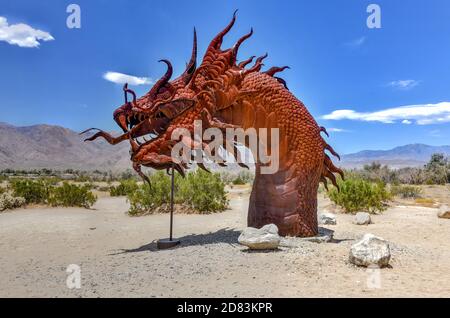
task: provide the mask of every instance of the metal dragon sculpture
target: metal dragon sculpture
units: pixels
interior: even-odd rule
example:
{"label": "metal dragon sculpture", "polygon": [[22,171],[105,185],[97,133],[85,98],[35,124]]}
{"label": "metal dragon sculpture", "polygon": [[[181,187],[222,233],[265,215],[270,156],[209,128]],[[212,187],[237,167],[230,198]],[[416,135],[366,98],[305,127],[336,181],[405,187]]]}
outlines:
{"label": "metal dragon sculpture", "polygon": [[[229,32],[236,20],[236,11],[231,21],[209,44],[201,64],[197,68],[197,39],[195,29],[192,56],[184,72],[177,78],[171,81],[173,70],[171,63],[167,60],[160,60],[167,65],[167,71],[145,96],[137,98],[135,93],[124,85],[125,103],[114,112],[114,119],[124,132],[118,138],[100,130],[86,141],[92,141],[101,136],[112,145],[128,140],[131,145],[130,153],[133,168],[145,181],[149,180],[141,170],[141,165],[157,169],[166,169],[173,168],[183,175],[187,165],[183,163],[176,163],[171,156],[171,149],[177,141],[171,139],[172,132],[177,128],[185,128],[193,133],[195,120],[202,120],[203,129],[214,127],[224,130],[231,127],[251,128],[279,128],[279,170],[273,174],[261,174],[261,162],[255,162],[255,178],[251,195],[248,214],[248,225],[257,228],[272,222],[278,226],[281,235],[298,236],[314,236],[318,234],[317,211],[317,193],[319,182],[327,183],[327,178],[336,186],[335,172],[343,176],[343,172],[335,166],[325,150],[339,158],[335,151],[322,139],[321,132],[327,134],[325,128],[319,126],[303,104],[288,89],[285,81],[275,75],[288,67],[273,67],[262,73],[263,61],[268,55],[260,56],[251,67],[246,67],[252,63],[255,57],[237,63],[237,56],[240,45],[253,34],[253,30],[239,39],[233,47],[228,49],[221,49],[222,39]],[[183,137],[182,143],[195,144],[194,138]],[[235,148],[228,149],[236,158],[240,154]],[[208,150],[208,143],[203,141],[200,146],[204,151]],[[138,141],[141,136],[150,136],[150,140]],[[130,94],[133,100],[127,100]],[[200,168],[207,169],[200,163]]]}

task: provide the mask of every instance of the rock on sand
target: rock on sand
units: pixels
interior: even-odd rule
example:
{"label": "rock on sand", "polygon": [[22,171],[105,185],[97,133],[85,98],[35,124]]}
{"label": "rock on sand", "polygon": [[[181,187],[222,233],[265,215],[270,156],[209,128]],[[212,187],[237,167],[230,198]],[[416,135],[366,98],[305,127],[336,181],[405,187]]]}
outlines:
{"label": "rock on sand", "polygon": [[278,229],[276,225],[272,224],[268,224],[259,229],[248,227],[244,229],[238,239],[239,243],[252,249],[258,250],[277,249],[280,243],[281,238],[278,234]]}
{"label": "rock on sand", "polygon": [[363,238],[358,242],[351,247],[349,260],[352,263],[359,266],[364,266],[377,265],[380,267],[384,267],[388,265],[391,257],[389,243],[383,239],[372,234],[365,234]]}
{"label": "rock on sand", "polygon": [[365,212],[358,212],[355,216],[354,218],[354,222],[352,223],[359,225],[367,225],[371,224],[371,218],[369,213]]}
{"label": "rock on sand", "polygon": [[441,206],[438,212],[438,216],[439,218],[450,219],[450,207],[446,205],[442,205],[444,206]]}
{"label": "rock on sand", "polygon": [[336,217],[334,214],[330,213],[321,213],[318,218],[319,224],[326,225],[336,225]]}

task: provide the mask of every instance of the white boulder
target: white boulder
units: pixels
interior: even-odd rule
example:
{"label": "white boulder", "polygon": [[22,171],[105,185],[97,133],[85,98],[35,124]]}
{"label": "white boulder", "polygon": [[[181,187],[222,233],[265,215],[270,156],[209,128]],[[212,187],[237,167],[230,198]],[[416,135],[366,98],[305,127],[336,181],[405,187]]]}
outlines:
{"label": "white boulder", "polygon": [[277,249],[280,243],[281,239],[278,233],[278,229],[276,225],[272,224],[268,224],[259,229],[254,228],[250,227],[244,229],[238,239],[239,243],[250,248],[251,249],[258,250]]}
{"label": "white boulder", "polygon": [[383,239],[372,234],[365,234],[363,238],[358,242],[351,247],[349,260],[352,263],[359,266],[363,266],[367,267],[372,265],[376,265],[380,267],[384,267],[388,265],[390,260],[391,255],[390,250],[389,243]]}
{"label": "white boulder", "polygon": [[359,225],[367,225],[371,224],[371,217],[369,213],[365,212],[359,212],[355,215],[354,220],[354,222],[352,223]]}

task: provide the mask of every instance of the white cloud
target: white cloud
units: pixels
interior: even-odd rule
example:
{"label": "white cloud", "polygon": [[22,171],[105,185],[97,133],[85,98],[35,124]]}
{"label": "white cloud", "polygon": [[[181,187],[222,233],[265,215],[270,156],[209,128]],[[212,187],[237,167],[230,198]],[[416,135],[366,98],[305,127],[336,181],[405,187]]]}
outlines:
{"label": "white cloud", "polygon": [[345,43],[346,46],[353,47],[357,47],[361,46],[365,43],[367,38],[364,36],[361,37],[356,39],[355,39],[349,42]]}
{"label": "white cloud", "polygon": [[0,40],[8,43],[12,45],[17,45],[20,47],[30,48],[39,47],[40,43],[39,41],[50,41],[55,39],[50,33],[40,30],[36,29],[28,25],[23,23],[15,24],[10,25],[5,17],[0,16]]}
{"label": "white cloud", "polygon": [[394,123],[400,121],[405,124],[415,121],[416,124],[425,125],[450,122],[450,102],[442,102],[435,104],[429,104],[413,105],[390,108],[373,112],[359,112],[352,110],[345,109],[341,110],[336,110],[329,114],[322,116],[321,119],[332,120],[341,120],[345,119],[371,122]]}
{"label": "white cloud", "polygon": [[437,130],[433,130],[429,132],[429,134],[430,136],[438,138],[442,136],[441,135],[440,130],[436,129]]}
{"label": "white cloud", "polygon": [[130,85],[139,85],[152,84],[153,82],[150,78],[144,77],[138,77],[121,73],[115,72],[106,72],[103,76],[104,79],[117,84],[123,84],[127,83]]}
{"label": "white cloud", "polygon": [[413,88],[417,86],[420,82],[416,80],[411,80],[401,80],[389,82],[387,85],[391,87],[404,90],[408,90]]}
{"label": "white cloud", "polygon": [[406,119],[402,121],[402,123],[408,125],[412,124],[412,121]]}
{"label": "white cloud", "polygon": [[337,133],[342,132],[348,132],[348,130],[339,128],[327,128],[327,131],[330,132],[335,132]]}

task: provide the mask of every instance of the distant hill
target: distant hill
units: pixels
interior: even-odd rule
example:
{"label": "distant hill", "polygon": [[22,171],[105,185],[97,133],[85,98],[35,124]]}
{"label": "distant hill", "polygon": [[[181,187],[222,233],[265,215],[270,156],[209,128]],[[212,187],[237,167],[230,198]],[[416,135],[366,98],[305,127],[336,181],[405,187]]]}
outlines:
{"label": "distant hill", "polygon": [[361,167],[365,164],[369,164],[373,162],[377,162],[384,165],[388,165],[394,168],[399,168],[409,166],[413,167],[416,166],[421,166],[428,162],[433,153],[442,153],[450,157],[450,146],[433,146],[422,144],[408,144],[410,145],[401,146],[388,150],[366,150],[351,154],[344,155],[339,163],[340,166],[348,168],[354,168]]}
{"label": "distant hill", "polygon": [[38,125],[23,127],[18,127],[0,122],[0,169],[10,168],[15,169],[26,169],[43,168],[62,169],[69,168],[85,170],[107,170],[120,171],[131,168],[129,158],[129,144],[125,143],[114,146],[109,145],[105,141],[101,140],[93,142],[83,142],[83,136],[79,136],[77,132],[62,127],[49,125]]}
{"label": "distant hill", "polygon": [[[18,127],[4,123],[0,123],[0,169],[10,168],[19,169],[49,168],[62,170],[68,168],[86,170],[102,170],[123,171],[131,168],[129,157],[129,144],[125,142],[116,146],[112,146],[100,139],[94,142],[83,142],[83,136],[79,136],[77,132],[59,126],[45,125],[38,125],[23,127]],[[450,157],[450,146],[442,146],[438,147],[421,144],[412,144],[388,150],[365,150],[357,153],[344,155],[338,165],[347,168],[359,167],[376,161],[396,168],[408,166],[420,166],[426,163],[433,153],[443,153]],[[230,164],[227,170],[241,170],[236,165]]]}

